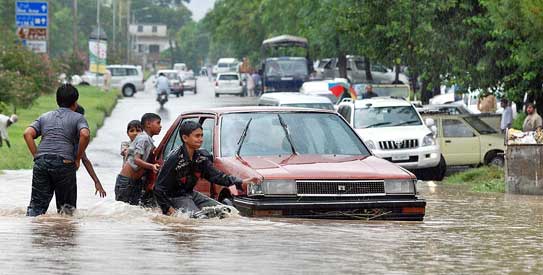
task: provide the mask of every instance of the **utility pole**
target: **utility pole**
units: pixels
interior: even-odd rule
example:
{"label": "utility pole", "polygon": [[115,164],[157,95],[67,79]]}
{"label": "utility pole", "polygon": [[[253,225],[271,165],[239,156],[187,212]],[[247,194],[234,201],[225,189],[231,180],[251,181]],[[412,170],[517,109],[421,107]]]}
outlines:
{"label": "utility pole", "polygon": [[113,46],[112,48],[115,52],[116,46],[116,21],[117,9],[117,5],[115,0],[112,0],[113,10],[113,17],[112,21],[113,25],[113,30],[112,32],[113,36],[112,35]]}
{"label": "utility pole", "polygon": [[127,29],[126,33],[127,43],[127,49],[126,47],[127,52],[126,55],[127,59],[125,63],[125,64],[129,64],[130,60],[130,49],[131,45],[130,40],[130,24],[131,6],[131,0],[127,0],[127,19],[126,23]]}
{"label": "utility pole", "polygon": [[73,36],[73,55],[77,55],[78,51],[79,53],[78,44],[78,5],[77,0],[73,0],[73,22],[72,26]]}

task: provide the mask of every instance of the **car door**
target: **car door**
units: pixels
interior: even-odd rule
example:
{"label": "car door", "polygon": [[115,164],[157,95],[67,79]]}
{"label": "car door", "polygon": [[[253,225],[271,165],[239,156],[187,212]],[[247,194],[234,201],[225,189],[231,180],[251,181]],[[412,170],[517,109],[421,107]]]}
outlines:
{"label": "car door", "polygon": [[111,73],[111,86],[114,87],[120,87],[120,84],[121,86],[123,80],[126,78],[127,74],[127,70],[124,68],[112,68],[110,69]]}
{"label": "car door", "polygon": [[[202,126],[203,130],[203,142],[201,148],[206,150],[208,152],[213,156],[215,155],[213,150],[214,138],[215,117],[210,115],[203,115],[199,118],[199,122]],[[199,192],[203,193],[213,198],[217,198],[217,194],[219,193],[222,186],[216,186],[205,179],[201,179],[195,188]]]}
{"label": "car door", "polygon": [[480,144],[479,137],[473,129],[466,124],[463,120],[454,118],[441,118],[441,133],[440,144],[443,155],[448,165],[467,165],[478,164],[480,159]]}

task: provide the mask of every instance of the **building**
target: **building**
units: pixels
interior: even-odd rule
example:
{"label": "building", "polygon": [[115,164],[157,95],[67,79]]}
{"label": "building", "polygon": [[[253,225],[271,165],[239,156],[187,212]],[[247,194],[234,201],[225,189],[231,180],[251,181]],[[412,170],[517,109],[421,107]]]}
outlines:
{"label": "building", "polygon": [[132,51],[133,61],[143,64],[144,66],[158,62],[160,57],[160,52],[169,49],[170,46],[167,31],[167,26],[162,24],[129,24],[129,33],[131,37]]}

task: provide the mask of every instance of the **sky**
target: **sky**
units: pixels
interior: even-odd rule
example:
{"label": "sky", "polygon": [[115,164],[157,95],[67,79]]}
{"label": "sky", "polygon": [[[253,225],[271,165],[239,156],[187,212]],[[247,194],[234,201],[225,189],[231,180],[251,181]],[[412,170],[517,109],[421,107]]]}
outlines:
{"label": "sky", "polygon": [[213,8],[213,7],[215,0],[191,0],[189,4],[186,4],[189,9],[192,12],[193,16],[193,20],[198,21],[203,18],[208,11]]}

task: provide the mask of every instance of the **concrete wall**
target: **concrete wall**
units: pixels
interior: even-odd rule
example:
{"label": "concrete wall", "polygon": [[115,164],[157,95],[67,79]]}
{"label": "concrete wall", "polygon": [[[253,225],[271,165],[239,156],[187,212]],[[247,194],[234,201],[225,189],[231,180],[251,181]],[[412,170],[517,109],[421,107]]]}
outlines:
{"label": "concrete wall", "polygon": [[530,195],[543,195],[543,163],[542,159],[543,155],[543,145],[508,145],[507,148],[505,158],[505,181],[506,193]]}

